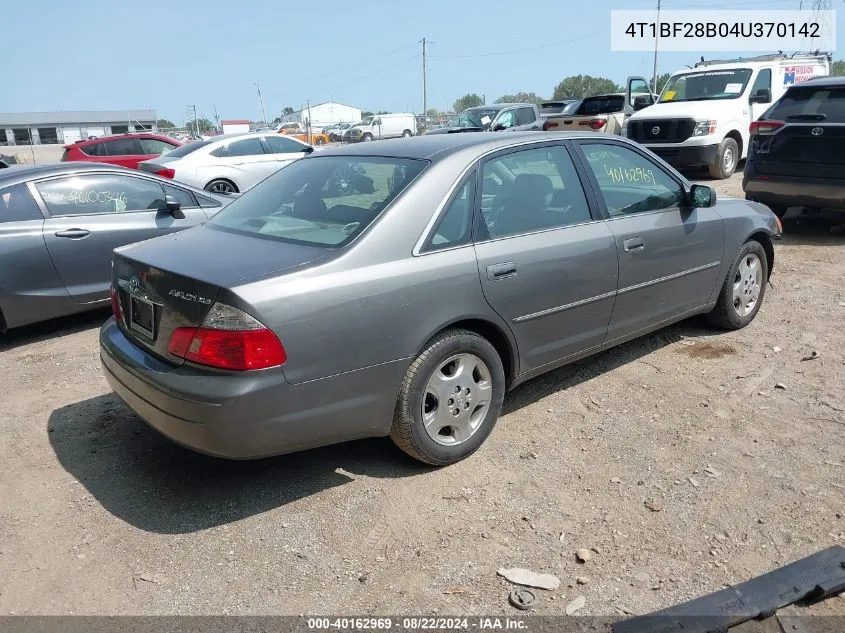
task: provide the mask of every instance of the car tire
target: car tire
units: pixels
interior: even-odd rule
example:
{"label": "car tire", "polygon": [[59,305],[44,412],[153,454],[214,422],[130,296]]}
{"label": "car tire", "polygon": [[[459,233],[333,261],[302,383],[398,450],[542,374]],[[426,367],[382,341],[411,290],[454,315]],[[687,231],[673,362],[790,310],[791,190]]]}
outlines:
{"label": "car tire", "polygon": [[412,136],[412,132],[409,130],[404,130],[401,136],[407,138]]}
{"label": "car tire", "polygon": [[320,146],[325,144],[325,142],[323,138],[317,138],[315,142],[315,145]]}
{"label": "car tire", "polygon": [[363,141],[368,142],[373,140],[373,136],[370,134],[364,134],[362,138]]}
{"label": "car tire", "polygon": [[[715,306],[707,315],[708,322],[726,330],[736,330],[746,327],[756,316],[764,299],[768,278],[768,263],[764,247],[756,240],[750,240],[743,245],[731,266],[723,284]],[[747,300],[754,297],[753,305],[748,310]],[[753,267],[749,267],[750,262],[756,262]]]}
{"label": "car tire", "polygon": [[236,185],[232,182],[226,179],[215,179],[206,184],[204,188],[205,190],[218,193],[238,193],[239,191]]}
{"label": "car tire", "polygon": [[[426,464],[440,466],[456,463],[474,453],[492,432],[501,411],[505,390],[505,376],[501,358],[491,343],[476,333],[461,329],[449,329],[435,336],[412,362],[402,382],[389,435],[395,444],[408,455]],[[425,420],[428,415],[430,420],[427,429]]]}
{"label": "car tire", "polygon": [[728,179],[735,171],[739,161],[739,149],[736,142],[733,138],[727,137],[719,144],[715,162],[708,166],[710,176],[715,179]]}

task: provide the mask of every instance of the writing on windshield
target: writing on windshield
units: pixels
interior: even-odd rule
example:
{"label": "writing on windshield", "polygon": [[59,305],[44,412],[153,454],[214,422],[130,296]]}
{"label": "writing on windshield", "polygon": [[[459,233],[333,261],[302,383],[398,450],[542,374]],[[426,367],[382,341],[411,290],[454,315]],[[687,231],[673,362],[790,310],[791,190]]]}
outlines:
{"label": "writing on windshield", "polygon": [[738,98],[743,93],[752,73],[752,69],[731,69],[727,70],[716,70],[687,73],[676,75],[670,78],[661,95],[659,102],[693,101]]}

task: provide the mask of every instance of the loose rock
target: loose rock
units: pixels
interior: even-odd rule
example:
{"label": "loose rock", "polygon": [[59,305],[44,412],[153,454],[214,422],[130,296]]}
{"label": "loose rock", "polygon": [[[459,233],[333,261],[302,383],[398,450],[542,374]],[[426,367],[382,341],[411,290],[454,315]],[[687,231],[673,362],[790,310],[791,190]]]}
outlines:
{"label": "loose rock", "polygon": [[501,568],[496,572],[510,582],[515,584],[549,590],[556,590],[560,585],[560,581],[555,575],[534,572],[530,570],[522,568]]}
{"label": "loose rock", "polygon": [[593,557],[590,551],[586,549],[578,549],[575,554],[578,562],[584,563],[588,561]]}
{"label": "loose rock", "polygon": [[663,504],[659,500],[653,499],[647,499],[644,503],[645,507],[654,512],[659,512],[663,510]]}
{"label": "loose rock", "polygon": [[578,585],[585,585],[589,583],[590,579],[586,577],[582,576],[578,576],[575,580]]}
{"label": "loose rock", "polygon": [[585,606],[586,600],[584,596],[579,596],[566,605],[565,610],[566,615],[571,615],[573,614]]}

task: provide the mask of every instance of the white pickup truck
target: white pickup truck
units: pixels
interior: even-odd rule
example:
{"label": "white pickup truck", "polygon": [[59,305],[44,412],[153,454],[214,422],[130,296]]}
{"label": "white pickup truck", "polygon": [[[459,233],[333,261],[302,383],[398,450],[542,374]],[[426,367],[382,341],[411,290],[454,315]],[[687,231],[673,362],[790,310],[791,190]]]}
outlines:
{"label": "white pickup truck", "polygon": [[647,81],[641,77],[628,77],[626,84],[626,92],[621,92],[587,97],[583,99],[577,109],[570,115],[546,115],[547,127],[550,131],[593,131],[614,134],[622,134],[623,124],[634,112],[645,108],[655,103],[658,95],[652,94]]}

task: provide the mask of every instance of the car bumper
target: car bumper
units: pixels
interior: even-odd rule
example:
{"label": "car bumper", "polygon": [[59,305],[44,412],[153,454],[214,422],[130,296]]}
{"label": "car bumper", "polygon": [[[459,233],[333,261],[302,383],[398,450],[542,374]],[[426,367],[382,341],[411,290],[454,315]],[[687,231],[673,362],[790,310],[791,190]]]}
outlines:
{"label": "car bumper", "polygon": [[388,435],[400,382],[407,365],[407,361],[398,361],[296,385],[287,384],[280,369],[238,373],[213,372],[188,365],[175,367],[158,359],[135,345],[123,332],[112,317],[103,325],[100,332],[101,362],[106,379],[114,392],[152,427],[176,443],[205,454],[231,459],[256,459],[360,438]]}
{"label": "car bumper", "polygon": [[838,210],[845,210],[845,181],[834,181],[818,179],[806,179],[796,180],[781,176],[774,176],[769,179],[745,176],[743,182],[743,187],[747,199],[754,200],[769,205],[783,205],[789,207],[813,207]]}
{"label": "car bumper", "polygon": [[645,144],[647,148],[672,166],[677,167],[691,167],[709,165],[715,163],[718,153],[719,144],[705,145],[651,145]]}

